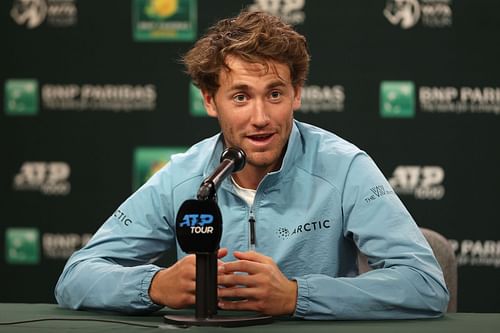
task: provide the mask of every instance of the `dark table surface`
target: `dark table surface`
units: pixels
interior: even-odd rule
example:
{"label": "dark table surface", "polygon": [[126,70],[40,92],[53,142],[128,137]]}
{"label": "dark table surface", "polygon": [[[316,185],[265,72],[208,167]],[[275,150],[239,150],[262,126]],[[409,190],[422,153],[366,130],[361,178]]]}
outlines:
{"label": "dark table surface", "polygon": [[[382,332],[387,333],[391,332],[400,333],[422,332],[429,333],[435,332],[500,333],[500,313],[451,313],[437,319],[366,321],[311,321],[276,318],[271,324],[236,328],[206,327],[197,327],[181,328],[165,324],[163,315],[177,312],[161,311],[147,316],[137,316],[88,311],[75,311],[61,308],[54,304],[38,304],[0,303],[0,332],[49,332],[53,333],[62,332],[140,332],[173,330],[195,332],[231,332],[235,330],[242,332],[279,332],[288,333],[303,332],[310,333],[333,332],[366,332],[373,333]],[[32,321],[23,323],[13,323],[21,321]],[[182,312],[190,314],[193,312]]]}

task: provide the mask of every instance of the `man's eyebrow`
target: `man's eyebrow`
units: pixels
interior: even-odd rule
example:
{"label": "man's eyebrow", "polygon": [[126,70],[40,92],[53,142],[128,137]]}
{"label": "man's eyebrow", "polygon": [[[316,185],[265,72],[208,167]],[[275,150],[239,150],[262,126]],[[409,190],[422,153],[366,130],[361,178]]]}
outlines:
{"label": "man's eyebrow", "polygon": [[[269,83],[266,87],[266,89],[276,88],[277,87],[286,86],[285,82],[279,80]],[[250,87],[246,84],[236,84],[232,86],[231,86],[229,90],[233,91],[236,90],[250,90]]]}
{"label": "man's eyebrow", "polygon": [[267,86],[268,89],[271,88],[279,87],[284,86],[286,86],[285,82],[281,81],[282,80],[279,80],[272,82],[269,84]]}
{"label": "man's eyebrow", "polygon": [[234,90],[248,90],[249,88],[249,86],[245,84],[234,84],[236,85],[231,86],[229,90],[233,91]]}

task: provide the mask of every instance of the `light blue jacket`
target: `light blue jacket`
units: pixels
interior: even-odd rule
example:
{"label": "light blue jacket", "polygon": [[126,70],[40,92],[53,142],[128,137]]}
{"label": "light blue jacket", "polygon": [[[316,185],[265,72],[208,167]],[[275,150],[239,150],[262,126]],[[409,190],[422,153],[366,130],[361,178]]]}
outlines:
{"label": "light blue jacket", "polygon": [[[410,215],[372,160],[361,150],[335,135],[316,127],[295,121],[281,169],[266,176],[258,187],[253,207],[249,207],[236,193],[229,178],[224,181],[218,191],[218,201],[223,217],[223,234],[220,246],[230,250],[226,261],[234,260],[231,254],[236,250],[245,251],[249,249],[249,219],[252,214],[255,219],[256,251],[273,258],[285,275],[298,282],[298,297],[295,316],[308,319],[390,319],[436,317],[445,311],[449,297],[440,268],[428,244]],[[56,286],[56,299],[60,305],[74,309],[85,308],[113,310],[131,313],[158,310],[159,306],[152,303],[148,291],[152,277],[161,268],[151,263],[161,254],[175,246],[175,214],[184,200],[194,198],[201,183],[218,165],[223,146],[221,136],[217,135],[198,143],[185,153],[173,156],[170,163],[158,172],[144,185],[123,203],[97,232],[88,244],[69,259]],[[368,257],[373,270],[357,277],[357,248]],[[179,256],[186,255],[178,248]]]}

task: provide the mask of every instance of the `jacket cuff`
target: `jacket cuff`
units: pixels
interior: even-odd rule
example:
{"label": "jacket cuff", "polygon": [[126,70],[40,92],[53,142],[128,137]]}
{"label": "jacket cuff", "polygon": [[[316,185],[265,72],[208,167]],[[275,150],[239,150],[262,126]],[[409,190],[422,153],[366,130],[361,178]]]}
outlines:
{"label": "jacket cuff", "polygon": [[297,302],[294,317],[300,318],[304,318],[309,311],[310,306],[309,295],[309,288],[307,280],[305,278],[295,277],[291,279],[296,280],[298,286],[297,293]]}
{"label": "jacket cuff", "polygon": [[144,277],[141,282],[140,289],[140,298],[146,308],[155,311],[161,309],[163,306],[157,304],[152,301],[149,295],[149,289],[153,278],[157,272],[161,270],[161,267],[153,266],[145,273]]}

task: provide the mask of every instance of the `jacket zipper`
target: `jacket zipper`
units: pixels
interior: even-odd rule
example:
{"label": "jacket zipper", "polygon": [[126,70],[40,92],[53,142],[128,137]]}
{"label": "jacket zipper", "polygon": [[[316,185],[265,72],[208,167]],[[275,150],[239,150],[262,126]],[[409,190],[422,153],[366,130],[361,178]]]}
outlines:
{"label": "jacket zipper", "polygon": [[252,209],[250,212],[249,220],[248,218],[249,226],[249,250],[251,251],[255,251],[256,244],[255,225],[255,219]]}

